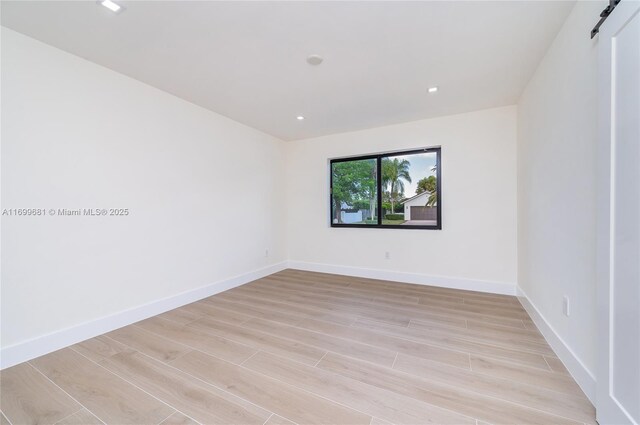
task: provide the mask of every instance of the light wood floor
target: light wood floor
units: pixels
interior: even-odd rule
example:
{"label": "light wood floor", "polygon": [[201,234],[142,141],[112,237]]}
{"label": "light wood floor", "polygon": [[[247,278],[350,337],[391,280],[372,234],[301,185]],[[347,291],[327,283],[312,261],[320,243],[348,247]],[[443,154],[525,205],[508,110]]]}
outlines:
{"label": "light wood floor", "polygon": [[1,424],[211,424],[299,425],[313,424],[378,425],[391,424],[595,424],[594,409],[514,297],[288,270],[1,371]]}

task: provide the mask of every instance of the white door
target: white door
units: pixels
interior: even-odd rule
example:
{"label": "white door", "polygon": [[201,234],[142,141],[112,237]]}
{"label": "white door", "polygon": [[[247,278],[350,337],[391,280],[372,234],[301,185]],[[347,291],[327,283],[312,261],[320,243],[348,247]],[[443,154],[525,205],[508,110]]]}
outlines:
{"label": "white door", "polygon": [[597,391],[597,418],[600,425],[619,424],[640,424],[640,0],[622,0],[601,27],[599,37],[599,104],[600,126],[598,160],[599,171],[598,222],[598,309],[599,321]]}

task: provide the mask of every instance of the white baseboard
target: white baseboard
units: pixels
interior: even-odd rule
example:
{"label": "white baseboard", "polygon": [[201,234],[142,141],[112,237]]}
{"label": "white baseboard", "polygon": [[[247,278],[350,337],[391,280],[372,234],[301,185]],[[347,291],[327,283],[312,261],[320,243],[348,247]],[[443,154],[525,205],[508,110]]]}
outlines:
{"label": "white baseboard", "polygon": [[288,267],[294,269],[359,277],[415,284],[476,291],[490,293],[509,295],[516,295],[516,284],[514,283],[480,280],[452,277],[434,276],[416,273],[411,273],[378,269],[373,269],[345,266],[293,261],[288,261]]}
{"label": "white baseboard", "polygon": [[590,401],[595,405],[596,397],[596,380],[595,376],[584,364],[577,356],[570,347],[555,330],[544,317],[522,289],[518,286],[518,297],[521,303],[548,343],[559,358]]}
{"label": "white baseboard", "polygon": [[41,336],[3,348],[0,352],[0,370],[9,367],[102,334],[153,316],[239,286],[285,269],[288,262],[281,262],[256,270],[171,296],[139,306]]}

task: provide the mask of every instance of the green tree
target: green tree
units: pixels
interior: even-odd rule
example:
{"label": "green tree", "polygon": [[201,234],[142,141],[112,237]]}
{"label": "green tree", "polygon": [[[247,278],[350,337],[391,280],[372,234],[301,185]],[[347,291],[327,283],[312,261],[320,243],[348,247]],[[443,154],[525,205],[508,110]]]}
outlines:
{"label": "green tree", "polygon": [[426,177],[419,180],[417,186],[416,190],[416,194],[420,194],[426,192],[430,194],[427,201],[426,206],[433,206],[437,204],[437,177],[433,176]]}
{"label": "green tree", "polygon": [[416,191],[416,195],[422,193],[427,192],[431,193],[436,191],[437,187],[437,181],[436,177],[432,175],[428,177],[423,178],[418,181]]}
{"label": "green tree", "polygon": [[395,211],[394,204],[404,196],[404,189],[405,189],[403,180],[409,183],[412,182],[409,171],[411,163],[405,159],[400,160],[397,158],[384,158],[381,165],[382,169],[382,186],[387,189],[391,205],[391,212]]}
{"label": "green tree", "polygon": [[426,187],[427,185],[427,179],[426,177],[421,179],[417,182],[416,195],[423,193],[427,191]]}
{"label": "green tree", "polygon": [[375,204],[376,178],[375,174],[376,172],[375,160],[359,160],[355,161],[345,161],[332,164],[332,188],[333,220],[338,223],[341,223],[341,213],[343,204],[351,206],[364,200],[368,201],[370,206]]}

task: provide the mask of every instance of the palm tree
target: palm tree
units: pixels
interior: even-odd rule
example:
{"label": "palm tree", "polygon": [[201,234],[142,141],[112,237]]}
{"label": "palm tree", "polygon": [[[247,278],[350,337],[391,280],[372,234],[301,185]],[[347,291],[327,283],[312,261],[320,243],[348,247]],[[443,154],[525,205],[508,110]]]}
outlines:
{"label": "palm tree", "polygon": [[435,192],[431,192],[429,196],[427,201],[426,206],[432,207],[436,205],[437,203],[437,191],[433,191]]}
{"label": "palm tree", "polygon": [[403,194],[405,189],[403,180],[404,180],[411,184],[411,179],[409,171],[411,163],[405,159],[399,160],[397,157],[392,160],[389,158],[384,158],[382,164],[382,185],[389,188],[389,193],[391,204],[391,213],[395,212],[394,204],[399,194]]}
{"label": "palm tree", "polygon": [[[429,184],[429,188],[427,189],[430,193],[429,197],[427,201],[426,206],[434,207],[437,203],[437,178],[434,176],[430,176],[429,179],[430,180]],[[430,168],[432,172],[437,172],[438,165],[436,164]]]}

